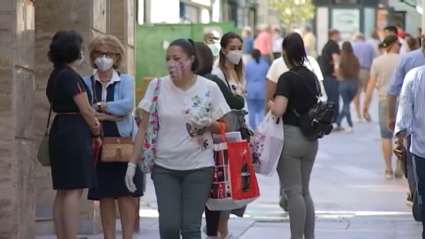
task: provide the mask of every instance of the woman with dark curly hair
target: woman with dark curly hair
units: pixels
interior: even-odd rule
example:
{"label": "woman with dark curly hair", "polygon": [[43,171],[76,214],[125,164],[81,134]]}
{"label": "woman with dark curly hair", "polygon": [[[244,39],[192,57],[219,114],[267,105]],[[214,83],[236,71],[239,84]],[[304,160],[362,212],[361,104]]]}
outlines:
{"label": "woman with dark curly hair", "polygon": [[57,113],[50,128],[49,149],[53,189],[57,191],[53,206],[53,215],[56,232],[58,239],[76,238],[80,207],[79,203],[84,189],[94,187],[96,183],[95,178],[95,169],[93,159],[92,140],[95,139],[100,144],[100,125],[93,112],[90,103],[92,97],[79,74],[72,69],[83,62],[82,41],[81,35],[75,31],[58,31],[53,37],[48,54],[49,59],[54,65],[54,69],[49,77],[46,89],[46,94],[51,106],[50,110]]}

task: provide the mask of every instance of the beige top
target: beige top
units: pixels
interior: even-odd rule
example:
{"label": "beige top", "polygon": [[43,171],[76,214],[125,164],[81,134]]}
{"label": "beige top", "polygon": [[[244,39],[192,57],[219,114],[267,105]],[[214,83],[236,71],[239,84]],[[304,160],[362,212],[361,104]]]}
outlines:
{"label": "beige top", "polygon": [[391,53],[387,53],[389,54],[384,54],[378,57],[373,60],[371,68],[370,75],[377,78],[376,84],[376,88],[378,92],[380,100],[386,99],[387,93],[387,89],[390,83],[391,78],[396,68],[400,58],[400,54]]}

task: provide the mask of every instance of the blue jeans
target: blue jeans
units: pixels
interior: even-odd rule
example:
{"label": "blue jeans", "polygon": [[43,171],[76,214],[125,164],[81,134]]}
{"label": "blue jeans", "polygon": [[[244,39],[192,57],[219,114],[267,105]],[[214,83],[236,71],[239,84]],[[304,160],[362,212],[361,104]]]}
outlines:
{"label": "blue jeans", "polygon": [[333,122],[334,124],[337,120],[339,116],[339,101],[340,93],[339,88],[340,82],[333,76],[325,76],[323,82],[324,86],[328,99],[328,103],[332,102],[333,103],[335,104],[335,112],[333,120]]}
{"label": "blue jeans", "polygon": [[[416,185],[418,195],[418,199],[420,211],[421,219],[425,219],[425,209],[423,206],[423,200],[425,197],[425,158],[420,157],[416,155],[412,154],[413,156],[413,163],[415,171],[415,176],[417,184]],[[423,220],[422,221],[423,228],[422,237],[425,238],[425,220]]]}
{"label": "blue jeans", "polygon": [[256,129],[257,125],[261,122],[264,116],[265,111],[264,106],[265,108],[265,99],[254,99],[250,100],[247,100],[248,110],[249,121],[249,125],[251,129]]}
{"label": "blue jeans", "polygon": [[342,82],[341,80],[339,87],[339,91],[343,101],[343,106],[336,123],[339,127],[340,126],[343,119],[345,116],[349,126],[352,127],[353,123],[351,118],[350,107],[351,102],[357,93],[358,87],[358,82],[355,80],[343,80]]}

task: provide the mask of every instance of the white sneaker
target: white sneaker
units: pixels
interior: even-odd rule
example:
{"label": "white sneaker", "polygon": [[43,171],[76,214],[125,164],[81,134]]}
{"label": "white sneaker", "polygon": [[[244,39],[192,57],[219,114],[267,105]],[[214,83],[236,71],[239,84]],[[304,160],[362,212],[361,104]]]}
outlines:
{"label": "white sneaker", "polygon": [[229,233],[227,236],[222,238],[223,239],[235,239],[235,237],[233,237],[233,235]]}

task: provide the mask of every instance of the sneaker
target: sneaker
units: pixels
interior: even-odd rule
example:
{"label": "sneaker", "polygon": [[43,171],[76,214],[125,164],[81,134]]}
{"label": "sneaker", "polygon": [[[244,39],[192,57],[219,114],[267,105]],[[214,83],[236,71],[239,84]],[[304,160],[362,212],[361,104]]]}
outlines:
{"label": "sneaker", "polygon": [[403,177],[403,173],[401,165],[402,161],[397,159],[396,162],[396,167],[394,175],[395,178],[399,179]]}
{"label": "sneaker", "polygon": [[223,237],[220,238],[222,239],[235,239],[235,237],[233,237],[233,235],[229,233],[227,236]]}
{"label": "sneaker", "polygon": [[385,178],[388,179],[392,179],[394,175],[393,171],[391,170],[386,170],[385,173]]}
{"label": "sneaker", "polygon": [[351,127],[349,127],[345,129],[345,132],[350,134],[353,133],[353,128]]}
{"label": "sneaker", "polygon": [[410,193],[407,193],[406,205],[410,207],[413,207],[414,202],[413,197],[414,196]]}
{"label": "sneaker", "polygon": [[366,113],[368,114],[364,114],[363,117],[367,122],[371,122],[372,120],[370,114]]}

